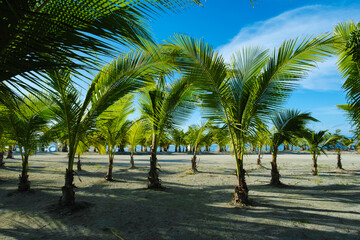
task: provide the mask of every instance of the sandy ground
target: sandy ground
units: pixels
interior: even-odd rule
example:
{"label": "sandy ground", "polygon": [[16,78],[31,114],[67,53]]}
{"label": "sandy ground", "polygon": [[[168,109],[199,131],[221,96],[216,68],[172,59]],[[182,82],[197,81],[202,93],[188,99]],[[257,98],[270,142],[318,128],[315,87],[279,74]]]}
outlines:
{"label": "sandy ground", "polygon": [[176,153],[158,156],[161,167],[160,176],[167,190],[163,191],[146,190],[146,179],[149,162],[147,155],[135,155],[137,169],[129,170],[129,155],[116,155],[114,171],[115,182],[106,182],[103,177],[106,173],[107,157],[95,154],[87,154],[83,156],[83,169],[75,179],[77,201],[90,203],[90,207],[71,214],[54,212],[53,210],[61,195],[61,187],[64,183],[64,174],[66,166],[66,155],[62,153],[32,155],[30,162],[30,178],[33,191],[26,193],[16,192],[20,167],[19,155],[15,155],[15,159],[5,160],[7,167],[0,169],[0,239],[280,239],[360,239],[360,154],[350,153],[343,153],[343,167],[350,172],[335,172],[336,157],[334,153],[319,158],[319,176],[311,176],[311,156],[304,153],[279,154],[279,166],[283,181],[288,187],[278,188],[269,186],[270,176],[270,155],[264,155],[263,160],[264,168],[255,169],[255,155],[247,156],[245,166],[249,174],[247,180],[254,206],[250,207],[234,206],[231,201],[234,187],[236,183],[234,159],[230,156],[216,154],[200,155],[199,174],[191,175],[187,172],[190,167],[190,155]]}

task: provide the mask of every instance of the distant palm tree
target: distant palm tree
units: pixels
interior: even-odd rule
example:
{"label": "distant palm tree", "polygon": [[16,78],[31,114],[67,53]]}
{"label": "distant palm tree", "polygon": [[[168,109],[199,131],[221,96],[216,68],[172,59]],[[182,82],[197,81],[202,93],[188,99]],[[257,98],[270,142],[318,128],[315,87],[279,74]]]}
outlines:
{"label": "distant palm tree", "polygon": [[353,143],[354,145],[354,140],[349,138],[348,138],[340,133],[342,131],[338,129],[333,135],[332,133],[332,140],[329,144],[334,146],[334,148],[337,153],[337,169],[343,169],[341,160],[341,156],[342,148],[345,147],[345,149],[346,149],[352,145]]}
{"label": "distant palm tree", "polygon": [[[126,54],[121,55],[109,64],[103,67],[101,71],[96,75],[84,97],[82,97],[79,90],[77,89],[69,71],[63,70],[49,72],[49,76],[47,80],[49,87],[52,91],[51,96],[56,106],[52,109],[56,117],[56,121],[66,129],[67,133],[69,153],[68,154],[68,166],[66,170],[65,180],[65,184],[62,189],[63,195],[60,202],[64,205],[73,205],[75,201],[73,169],[74,158],[79,141],[96,127],[96,120],[100,114],[106,110],[117,101],[128,94],[145,86],[149,79],[159,71],[163,71],[168,67],[161,64],[154,64],[159,61],[157,54],[148,54],[138,50],[134,50]],[[160,62],[166,62],[164,59]]]}
{"label": "distant palm tree", "polygon": [[208,117],[219,117],[225,121],[229,131],[237,169],[237,184],[234,197],[235,201],[242,204],[249,204],[248,189],[245,179],[245,171],[243,167],[245,148],[251,133],[256,131],[259,119],[265,120],[280,108],[291,92],[296,86],[296,81],[301,80],[310,69],[316,66],[317,62],[332,54],[332,38],[328,35],[323,35],[313,38],[306,38],[299,43],[298,39],[286,41],[275,51],[271,54],[258,48],[245,48],[233,55],[229,68],[223,58],[208,45],[202,41],[193,39],[183,35],[176,35],[168,45],[182,54],[180,60],[186,70],[185,74],[189,76],[205,90],[201,97]]}
{"label": "distant palm tree", "polygon": [[140,119],[134,121],[128,133],[128,140],[130,147],[131,153],[130,158],[130,167],[131,169],[135,168],[134,160],[133,156],[135,147],[140,144],[142,140],[145,133],[145,129],[144,124]]}
{"label": "distant palm tree", "polygon": [[269,130],[268,130],[266,125],[264,123],[262,126],[257,129],[252,141],[258,149],[258,155],[256,163],[256,164],[259,168],[261,165],[261,161],[262,155],[261,157],[263,147],[269,144],[270,139],[269,136],[270,135]]}
{"label": "distant palm tree", "polygon": [[153,189],[162,188],[158,175],[158,165],[156,152],[161,139],[160,139],[166,127],[169,128],[169,126],[179,125],[184,122],[192,111],[195,105],[191,102],[193,98],[192,94],[193,86],[192,81],[188,78],[181,78],[168,85],[166,84],[165,77],[159,77],[152,87],[148,87],[142,91],[139,98],[140,104],[140,109],[142,117],[151,127],[152,136],[150,164],[150,170],[148,174],[148,188]]}
{"label": "distant palm tree", "polygon": [[132,122],[128,118],[129,115],[135,111],[132,106],[133,102],[133,96],[127,96],[119,100],[100,115],[97,119],[98,137],[103,139],[104,145],[107,146],[107,150],[109,158],[108,169],[105,179],[108,181],[112,181],[113,179],[112,174],[114,157],[116,152],[117,146],[120,144],[125,145],[124,139],[126,139],[130,129]]}
{"label": "distant palm tree", "polygon": [[317,162],[318,158],[321,154],[322,153],[326,155],[325,148],[332,140],[333,142],[333,138],[327,135],[327,131],[320,131],[316,132],[311,130],[307,130],[302,133],[303,138],[305,139],[309,147],[308,151],[309,151],[312,156],[313,164],[312,175],[317,175],[318,173],[318,167]]}
{"label": "distant palm tree", "polygon": [[[22,162],[22,171],[19,180],[18,191],[26,191],[30,190],[30,182],[28,179],[29,157],[36,152],[38,145],[41,141],[41,137],[46,126],[49,122],[51,118],[51,112],[49,109],[51,103],[44,98],[27,94],[26,98],[15,97],[17,98],[9,97],[4,105],[7,109],[6,113],[7,121],[9,125],[12,136],[19,146]],[[3,98],[5,100],[4,95]]]}
{"label": "distant palm tree", "polygon": [[279,171],[277,167],[277,155],[279,148],[279,146],[285,142],[291,143],[293,138],[300,137],[305,128],[306,123],[310,121],[317,121],[315,118],[311,117],[310,113],[302,113],[297,110],[291,110],[289,109],[275,114],[273,118],[271,119],[274,126],[273,130],[270,133],[270,144],[272,156],[271,167],[272,165],[271,175],[271,179],[270,184],[275,186],[282,185],[280,181],[280,176]]}
{"label": "distant palm tree", "polygon": [[191,127],[190,138],[191,145],[194,151],[193,152],[193,156],[191,160],[192,165],[191,169],[193,173],[197,173],[198,172],[197,165],[197,153],[199,149],[200,148],[205,145],[205,141],[206,141],[209,135],[210,137],[212,133],[209,131],[209,126],[207,126],[211,123],[208,121],[202,125],[198,125]]}

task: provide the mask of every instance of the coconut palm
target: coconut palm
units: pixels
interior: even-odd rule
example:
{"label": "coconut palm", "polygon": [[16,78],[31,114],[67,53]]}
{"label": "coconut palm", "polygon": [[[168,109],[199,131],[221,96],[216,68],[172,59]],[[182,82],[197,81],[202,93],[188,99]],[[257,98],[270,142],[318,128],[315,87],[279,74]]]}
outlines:
{"label": "coconut palm", "polygon": [[333,145],[335,150],[337,153],[337,169],[343,169],[342,167],[341,156],[342,148],[344,148],[346,149],[351,146],[354,142],[354,140],[349,138],[348,138],[340,133],[342,131],[338,129],[339,130],[336,130],[335,134],[332,134],[332,141],[328,143],[332,145]]}
{"label": "coconut palm", "polygon": [[22,171],[19,180],[18,191],[26,191],[30,190],[30,181],[28,180],[29,158],[36,150],[40,141],[40,139],[46,126],[49,122],[51,118],[51,113],[49,109],[50,102],[43,98],[37,97],[33,95],[29,95],[24,98],[17,97],[13,98],[9,93],[9,97],[4,105],[7,109],[5,114],[9,125],[12,136],[19,146],[22,162]]}
{"label": "coconut palm", "polygon": [[317,163],[318,157],[322,154],[323,154],[327,155],[325,151],[325,147],[333,141],[333,137],[327,135],[327,130],[325,131],[320,131],[316,132],[311,130],[307,130],[302,133],[303,138],[305,139],[307,143],[309,148],[308,150],[312,156],[313,164],[312,175],[317,175],[318,173],[318,167]]}
{"label": "coconut palm", "polygon": [[178,152],[178,149],[180,153],[180,145],[182,144],[183,140],[184,134],[183,130],[180,130],[175,128],[175,129],[170,130],[170,134],[173,140],[173,144],[175,145],[175,152]]}
{"label": "coconut palm", "polygon": [[156,154],[157,152],[157,148],[161,140],[160,138],[163,134],[166,128],[170,129],[170,126],[178,126],[185,121],[191,112],[194,106],[192,102],[193,97],[192,95],[193,85],[191,79],[187,78],[181,78],[168,85],[166,85],[165,77],[161,76],[157,80],[152,87],[144,89],[141,93],[139,98],[140,106],[140,111],[143,119],[146,120],[151,127],[152,139],[151,147],[150,168],[148,175],[148,188],[153,189],[157,189],[162,188],[158,175],[157,158]]}
{"label": "coconut palm", "polygon": [[[166,64],[154,64],[159,60],[157,54],[148,54],[138,50],[134,50],[126,54],[122,54],[107,65],[97,74],[88,89],[85,96],[82,97],[79,90],[77,89],[69,71],[63,70],[49,72],[49,76],[47,80],[50,89],[52,89],[51,95],[56,107],[52,108],[58,124],[62,124],[67,131],[68,145],[69,150],[68,157],[68,166],[66,170],[65,180],[65,184],[62,189],[63,195],[60,202],[64,205],[73,205],[75,201],[73,170],[74,159],[77,147],[81,138],[96,127],[96,121],[97,117],[117,101],[129,93],[139,89],[145,85],[151,77],[159,71],[163,71],[167,68]],[[165,60],[160,62],[166,62]]]}
{"label": "coconut palm", "polygon": [[345,80],[343,87],[346,93],[346,97],[349,105],[347,105],[345,110],[351,110],[351,119],[356,125],[360,125],[360,103],[359,99],[360,91],[359,87],[360,67],[360,52],[359,48],[360,44],[360,25],[352,21],[340,23],[334,27],[334,36],[336,40],[335,44],[337,52],[338,60],[337,64],[340,72]]}
{"label": "coconut palm", "polygon": [[220,127],[215,125],[213,126],[212,126],[211,130],[214,140],[214,141],[218,146],[220,152],[223,152],[230,140],[229,138],[229,134],[228,127],[225,125],[224,125]]}
{"label": "coconut palm", "polygon": [[[60,2],[56,0],[37,0],[31,1],[24,0],[20,1],[0,1],[1,15],[1,24],[0,65],[0,92],[9,92],[19,86],[34,91],[44,86],[40,84],[42,78],[34,77],[34,73],[44,74],[46,70],[61,68],[65,66],[74,69],[87,69],[96,67],[98,55],[111,56],[119,49],[117,44],[128,46],[144,46],[144,40],[151,40],[147,24],[153,15],[166,10],[176,11],[193,4],[200,4],[198,0],[188,0],[174,1],[164,0],[148,1],[136,0],[128,1],[118,0],[108,1],[86,0],[79,1],[71,0],[65,0]],[[25,80],[35,83],[37,85],[28,84]],[[0,101],[3,95],[0,94]],[[6,80],[9,85],[5,84]]]}
{"label": "coconut palm", "polygon": [[279,171],[277,167],[277,155],[279,148],[279,146],[285,142],[291,143],[294,138],[301,136],[301,133],[304,131],[306,123],[310,121],[317,121],[315,118],[311,117],[310,113],[302,113],[297,110],[291,110],[289,109],[275,114],[273,118],[271,119],[274,126],[273,130],[270,133],[270,144],[272,156],[271,167],[272,165],[271,174],[271,179],[270,184],[275,186],[282,185],[280,181],[280,176]]}
{"label": "coconut palm", "polygon": [[138,144],[139,145],[143,139],[143,137],[145,133],[145,128],[144,123],[140,120],[142,119],[137,119],[139,120],[134,121],[128,133],[128,142],[130,146],[130,167],[131,169],[135,168],[134,160],[133,156],[134,152],[134,150]]}
{"label": "coconut palm", "polygon": [[266,146],[269,142],[269,131],[266,125],[264,124],[262,124],[256,131],[255,135],[253,136],[252,141],[257,148],[258,152],[258,156],[257,159],[256,164],[259,168],[261,166],[262,150],[264,146]]}
{"label": "coconut palm", "polygon": [[[200,147],[201,148],[204,144],[205,146],[205,141],[207,140],[208,136],[211,136],[211,132],[209,131],[208,130],[209,121],[202,125],[197,125],[193,127],[190,135],[191,137],[191,145],[194,151],[193,150],[193,155],[191,161],[192,165],[191,169],[193,173],[197,173],[198,172],[197,167],[197,153]],[[207,131],[206,133],[204,132]]]}
{"label": "coconut palm", "polygon": [[132,106],[133,102],[133,96],[129,96],[121,99],[111,106],[98,117],[97,122],[98,133],[98,137],[103,139],[104,143],[107,147],[108,155],[109,157],[108,170],[105,178],[108,182],[113,180],[112,174],[113,170],[113,163],[116,150],[119,144],[125,145],[127,143],[123,141],[126,140],[128,133],[132,123],[128,118],[129,115],[135,111]]}
{"label": "coconut palm", "polygon": [[245,48],[233,55],[229,68],[223,58],[208,45],[201,40],[197,40],[181,35],[176,35],[168,45],[183,54],[180,60],[185,66],[185,72],[205,90],[201,97],[207,110],[206,115],[210,117],[220,116],[228,126],[236,163],[238,184],[235,188],[235,201],[242,204],[249,204],[248,189],[245,179],[244,160],[245,147],[250,134],[256,130],[259,119],[268,119],[274,112],[280,108],[291,92],[296,86],[296,81],[301,80],[309,70],[316,66],[316,62],[320,61],[332,53],[332,38],[328,35],[323,35],[313,38],[307,38],[301,41],[297,39],[286,41],[276,50],[271,54],[258,48]]}

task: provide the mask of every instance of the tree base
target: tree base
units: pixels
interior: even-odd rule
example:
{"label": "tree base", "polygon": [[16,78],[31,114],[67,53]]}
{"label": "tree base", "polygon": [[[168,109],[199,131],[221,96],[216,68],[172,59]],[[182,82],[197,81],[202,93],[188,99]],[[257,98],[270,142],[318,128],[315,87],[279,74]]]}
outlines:
{"label": "tree base", "polygon": [[112,176],[106,175],[104,177],[106,181],[113,181],[113,180]]}
{"label": "tree base", "polygon": [[25,177],[20,176],[19,179],[18,191],[22,192],[29,191],[30,189],[30,181],[28,181],[28,175]]}
{"label": "tree base", "polygon": [[75,194],[74,190],[75,186],[73,183],[73,171],[68,171],[70,170],[66,169],[65,181],[65,185],[62,188],[62,197],[60,197],[59,204],[62,206],[73,206],[75,203]]}
{"label": "tree base", "polygon": [[251,203],[248,197],[248,191],[240,186],[236,186],[234,190],[235,191],[233,199],[236,204],[239,204],[243,206],[250,206],[251,204]]}
{"label": "tree base", "polygon": [[158,175],[155,169],[155,171],[150,170],[149,174],[148,175],[148,179],[147,188],[150,189],[163,189],[165,188],[161,185],[161,181],[158,177]]}

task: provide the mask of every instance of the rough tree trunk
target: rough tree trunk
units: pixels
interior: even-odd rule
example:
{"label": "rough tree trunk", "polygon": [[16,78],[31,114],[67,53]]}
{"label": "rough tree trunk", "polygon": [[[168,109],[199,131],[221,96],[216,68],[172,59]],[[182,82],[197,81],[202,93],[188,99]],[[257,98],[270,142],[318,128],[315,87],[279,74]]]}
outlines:
{"label": "rough tree trunk", "polygon": [[77,168],[78,171],[81,171],[82,170],[81,165],[81,158],[79,154],[78,155]]}
{"label": "rough tree trunk", "polygon": [[130,164],[130,168],[133,169],[135,168],[133,155],[131,155]]}
{"label": "rough tree trunk", "polygon": [[277,166],[277,150],[274,150],[272,154],[272,158],[271,167],[272,165],[271,174],[271,178],[270,185],[278,186],[283,184],[280,181],[280,175]]}
{"label": "rough tree trunk", "polygon": [[161,189],[163,188],[160,182],[157,169],[157,161],[155,149],[154,144],[153,145],[151,149],[150,166],[150,170],[148,174],[148,188],[151,189]]}
{"label": "rough tree trunk", "polygon": [[340,150],[338,150],[337,155],[337,169],[344,169],[342,167],[341,158],[341,154]]}
{"label": "rough tree trunk", "polygon": [[14,158],[13,157],[13,149],[12,151],[13,147],[11,146],[10,145],[7,153],[7,157],[5,158],[10,159]]}
{"label": "rough tree trunk", "polygon": [[108,171],[106,175],[105,174],[105,179],[108,181],[113,181],[112,175],[113,165],[113,157],[110,157],[109,160],[108,167]]}
{"label": "rough tree trunk", "polygon": [[75,186],[73,183],[74,179],[73,172],[72,170],[66,169],[65,180],[65,184],[62,188],[62,196],[60,199],[60,204],[64,206],[71,206],[75,204],[75,194],[74,190]]}
{"label": "rough tree trunk", "polygon": [[238,157],[237,161],[238,167],[237,177],[238,183],[234,190],[235,191],[234,196],[234,200],[237,204],[246,205],[250,205],[250,202],[248,197],[248,193],[249,191],[246,183],[245,176],[246,172],[243,168],[243,164],[242,159],[238,156],[236,157]]}
{"label": "rough tree trunk", "polygon": [[2,150],[0,153],[0,167],[4,166],[4,160],[3,162],[4,157],[4,153]]}
{"label": "rough tree trunk", "polygon": [[175,145],[175,152],[178,152],[177,147],[179,146]]}
{"label": "rough tree trunk", "polygon": [[195,152],[191,160],[192,165],[192,169],[191,167],[193,173],[196,174],[194,173],[198,173],[197,167],[197,163],[196,161],[197,159],[196,152]]}
{"label": "rough tree trunk", "polygon": [[313,158],[313,164],[312,175],[317,175],[318,174],[317,165],[317,157],[315,156],[313,156],[312,160]]}
{"label": "rough tree trunk", "polygon": [[20,176],[19,177],[19,181],[18,190],[22,192],[23,191],[29,191],[30,189],[30,181],[28,179],[28,156],[24,156],[24,159],[22,163],[22,172]]}

